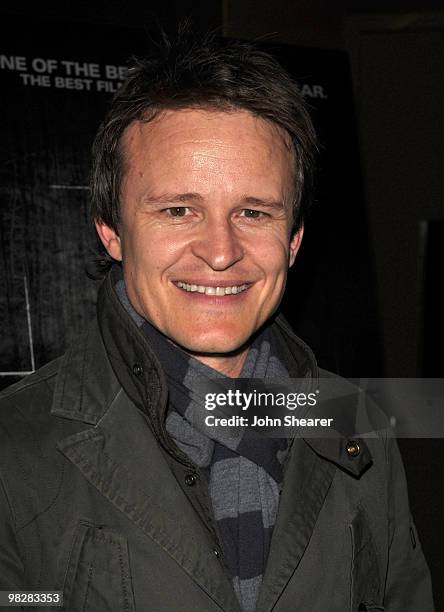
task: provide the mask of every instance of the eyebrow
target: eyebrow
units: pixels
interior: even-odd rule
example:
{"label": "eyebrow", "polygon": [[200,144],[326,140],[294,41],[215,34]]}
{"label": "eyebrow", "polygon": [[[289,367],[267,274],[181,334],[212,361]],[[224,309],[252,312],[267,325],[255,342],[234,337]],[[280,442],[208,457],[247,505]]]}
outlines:
{"label": "eyebrow", "polygon": [[151,196],[147,195],[143,197],[142,202],[146,204],[155,204],[176,203],[180,202],[180,203],[197,201],[201,202],[204,198],[200,194],[196,193],[189,192],[187,193],[165,193]]}
{"label": "eyebrow", "polygon": [[[204,201],[204,197],[201,194],[192,192],[188,192],[184,193],[165,193],[157,195],[147,195],[143,197],[142,202],[145,204],[172,204],[179,203],[200,202]],[[240,201],[240,205],[251,206],[258,206],[280,210],[284,208],[283,202],[269,198],[260,198],[252,196],[244,196]]]}
{"label": "eyebrow", "polygon": [[279,201],[268,198],[259,198],[251,196],[247,196],[242,199],[242,203],[249,205],[255,206],[259,206],[267,208],[279,209],[283,209],[284,205],[282,201]]}

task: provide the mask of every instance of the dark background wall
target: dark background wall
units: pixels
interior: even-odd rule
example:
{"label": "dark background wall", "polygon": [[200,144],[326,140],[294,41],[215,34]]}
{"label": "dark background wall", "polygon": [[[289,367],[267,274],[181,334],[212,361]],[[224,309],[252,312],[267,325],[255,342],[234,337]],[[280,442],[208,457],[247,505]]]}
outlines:
{"label": "dark background wall", "polygon": [[[159,22],[167,29],[172,29],[179,18],[191,15],[198,29],[217,28],[222,35],[243,38],[259,38],[306,47],[344,50],[349,53],[352,71],[361,162],[352,171],[363,173],[362,218],[367,229],[364,239],[369,241],[367,282],[376,284],[367,291],[372,303],[368,311],[376,322],[374,341],[367,346],[375,367],[374,373],[389,376],[443,376],[438,353],[444,336],[440,313],[434,307],[434,286],[440,284],[440,263],[443,259],[436,223],[444,218],[443,189],[441,178],[443,131],[443,38],[444,10],[441,1],[371,0],[356,2],[341,0],[222,0],[149,0],[142,9],[127,2],[78,3],[64,2],[40,4],[28,9],[1,8],[0,15],[46,18],[50,20],[64,20],[67,29],[76,32],[82,23],[107,24],[132,27]],[[441,519],[443,508],[440,469],[444,455],[441,440],[408,440],[401,443],[409,481],[412,507],[434,579],[437,610],[444,609],[443,560],[438,544],[443,538]],[[426,237],[434,232],[435,238],[432,260]],[[335,206],[342,206],[339,197]]]}

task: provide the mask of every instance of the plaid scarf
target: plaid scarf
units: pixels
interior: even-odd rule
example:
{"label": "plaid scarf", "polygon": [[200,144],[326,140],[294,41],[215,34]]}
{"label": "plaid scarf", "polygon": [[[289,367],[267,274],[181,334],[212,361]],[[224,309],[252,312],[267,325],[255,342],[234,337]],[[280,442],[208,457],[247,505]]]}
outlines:
{"label": "plaid scarf", "polygon": [[[115,287],[123,305],[149,340],[165,371],[169,390],[169,404],[166,425],[167,430],[177,445],[206,475],[214,513],[225,561],[231,573],[234,589],[244,612],[254,612],[268,556],[272,532],[276,518],[283,475],[283,464],[288,450],[288,440],[269,438],[254,439],[243,437],[241,428],[236,438],[227,428],[209,428],[198,424],[204,421],[196,416],[204,411],[204,399],[197,389],[204,389],[206,381],[227,377],[193,358],[170,341],[149,323],[135,312],[128,300],[123,282],[121,279]],[[261,379],[266,378],[279,379],[290,376],[278,356],[278,345],[272,324],[256,337],[248,352],[240,377]]]}

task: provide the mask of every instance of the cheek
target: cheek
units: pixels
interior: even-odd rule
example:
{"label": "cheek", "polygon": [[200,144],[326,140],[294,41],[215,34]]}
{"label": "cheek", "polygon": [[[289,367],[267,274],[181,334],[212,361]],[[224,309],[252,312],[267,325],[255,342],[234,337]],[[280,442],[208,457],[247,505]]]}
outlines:
{"label": "cheek", "polygon": [[280,240],[270,244],[266,244],[261,248],[259,261],[264,274],[264,283],[262,287],[260,300],[262,304],[261,310],[265,311],[265,316],[269,316],[268,311],[274,309],[280,301],[284,292],[288,269],[288,265],[289,249],[286,241]]}
{"label": "cheek", "polygon": [[164,231],[157,232],[153,231],[148,232],[141,230],[132,233],[126,240],[122,240],[122,246],[124,262],[132,268],[137,270],[142,274],[149,275],[155,272],[160,272],[166,269],[181,257],[186,246],[183,240],[177,240],[175,236],[170,236]]}
{"label": "cheek", "polygon": [[289,246],[286,238],[280,237],[269,240],[262,240],[257,242],[255,248],[255,258],[269,275],[278,276],[285,274],[288,268]]}

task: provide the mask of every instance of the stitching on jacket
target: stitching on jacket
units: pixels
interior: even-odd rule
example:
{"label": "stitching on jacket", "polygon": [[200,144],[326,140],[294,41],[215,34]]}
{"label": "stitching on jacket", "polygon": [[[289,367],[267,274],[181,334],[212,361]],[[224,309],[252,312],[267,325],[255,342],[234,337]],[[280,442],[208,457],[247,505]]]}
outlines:
{"label": "stitching on jacket", "polygon": [[34,515],[30,520],[22,525],[18,530],[19,532],[30,525],[34,521],[42,515],[51,509],[52,506],[54,505],[58,498],[62,487],[65,471],[65,464],[62,462],[61,473],[57,490],[53,497],[47,506],[39,512]]}
{"label": "stitching on jacket", "polygon": [[[71,568],[71,561],[73,557],[76,546],[77,541],[80,535],[83,530],[82,543],[86,532],[85,528],[89,526],[89,523],[81,520],[76,526],[74,531],[74,535],[69,551],[67,561],[63,575],[63,582],[59,585],[62,590],[64,599],[65,595],[65,590],[68,585],[72,590],[72,584],[67,585],[68,576]],[[62,612],[63,608],[65,607],[67,602],[64,601],[62,606],[57,607],[57,612]]]}
{"label": "stitching on jacket", "polygon": [[90,564],[88,570],[88,578],[86,586],[85,594],[84,598],[83,607],[82,605],[83,612],[85,612],[87,604],[88,597],[90,589],[90,584],[91,584],[94,567],[94,559]]}
{"label": "stitching on jacket", "polygon": [[12,521],[13,528],[17,545],[19,549],[19,554],[23,569],[23,579],[25,575],[25,565],[22,558],[27,558],[27,553],[26,548],[20,538],[18,534],[16,518],[14,509],[6,488],[4,482],[3,478],[0,470],[0,485],[2,488],[7,502],[11,517]]}
{"label": "stitching on jacket", "polygon": [[[125,611],[129,612],[130,610],[129,596],[127,587],[130,580],[130,576],[126,573],[125,568],[125,564],[124,564],[122,547],[119,542],[118,546],[119,550],[119,563],[121,575],[121,582],[122,590],[124,601],[124,605]],[[129,558],[128,561],[129,564]]]}

